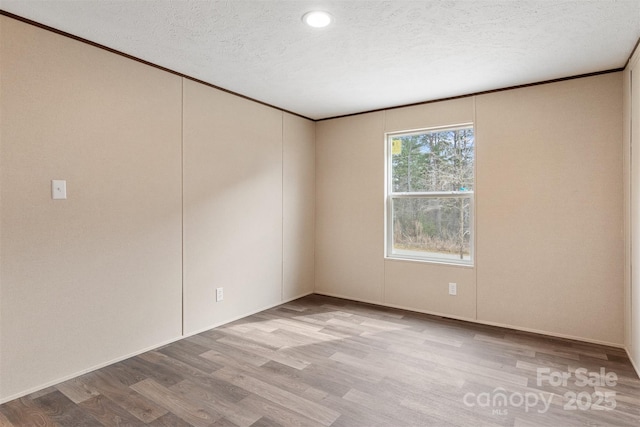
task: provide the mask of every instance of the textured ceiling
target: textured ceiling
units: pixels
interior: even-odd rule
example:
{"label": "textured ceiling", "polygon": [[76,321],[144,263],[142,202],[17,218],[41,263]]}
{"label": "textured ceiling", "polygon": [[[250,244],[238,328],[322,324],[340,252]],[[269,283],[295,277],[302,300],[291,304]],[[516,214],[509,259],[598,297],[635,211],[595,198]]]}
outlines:
{"label": "textured ceiling", "polygon": [[[162,0],[46,0],[0,0],[0,9],[104,45],[212,84],[310,118],[318,119],[613,69],[623,67],[640,35],[640,0],[604,0],[554,1],[550,0],[400,1],[261,0],[245,1]],[[302,14],[315,8],[329,11],[335,18],[333,25],[323,30],[307,27],[301,21]]]}

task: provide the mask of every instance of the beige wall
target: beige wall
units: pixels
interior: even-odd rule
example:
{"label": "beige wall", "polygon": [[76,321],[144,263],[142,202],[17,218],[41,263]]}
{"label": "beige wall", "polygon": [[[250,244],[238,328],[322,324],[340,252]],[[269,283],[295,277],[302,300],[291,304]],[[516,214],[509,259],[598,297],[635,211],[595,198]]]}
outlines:
{"label": "beige wall", "polygon": [[384,200],[383,185],[384,181],[383,128],[384,113],[371,113],[316,123],[316,140],[323,142],[316,145],[316,261],[315,292],[377,303],[383,302],[384,249]]}
{"label": "beige wall", "polygon": [[[179,338],[185,334],[226,322],[312,291],[314,264],[314,123],[179,77],[5,17],[0,17],[0,320],[0,402]],[[67,179],[68,200],[51,200],[51,179]],[[224,286],[225,301],[215,303],[215,287]]]}
{"label": "beige wall", "polygon": [[477,189],[477,218],[478,320],[620,345],[623,341],[623,308],[622,171],[621,128],[622,112],[621,73],[604,75],[479,96],[476,105],[476,125],[478,142]]}
{"label": "beige wall", "polygon": [[[317,123],[317,201],[316,292],[329,294],[557,335],[621,345],[623,341],[623,266],[621,165],[622,93],[621,73],[609,74],[364,115],[324,121]],[[383,259],[384,216],[383,211],[384,132],[475,121],[477,138],[475,243],[476,261],[474,268]],[[447,283],[458,282],[459,296],[452,297],[447,294]]]}
{"label": "beige wall", "polygon": [[288,300],[314,292],[315,210],[315,123],[286,113],[283,116],[283,235],[283,284],[282,288],[283,300]]}
{"label": "beige wall", "polygon": [[625,345],[636,370],[640,375],[640,267],[640,223],[638,219],[640,214],[640,152],[637,148],[640,144],[640,48],[636,50],[624,72],[624,150],[626,155],[624,167],[625,173],[625,192],[624,196],[626,249],[625,256]]}
{"label": "beige wall", "polygon": [[[0,16],[1,87],[0,172],[1,284],[0,395],[3,399],[81,371],[181,336],[181,163],[180,156],[181,78]],[[51,200],[51,179],[66,179],[68,200]]]}
{"label": "beige wall", "polygon": [[[184,330],[187,334],[206,329],[230,319],[277,304],[281,299],[282,266],[282,113],[276,110],[191,81],[184,81],[184,88]],[[218,286],[224,288],[224,301],[215,303],[215,290]]]}

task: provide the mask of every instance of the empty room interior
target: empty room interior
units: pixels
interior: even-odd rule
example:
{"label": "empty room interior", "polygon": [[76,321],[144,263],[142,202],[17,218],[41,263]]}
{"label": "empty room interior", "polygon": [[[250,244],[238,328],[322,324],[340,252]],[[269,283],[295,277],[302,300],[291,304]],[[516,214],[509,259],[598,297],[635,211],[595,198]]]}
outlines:
{"label": "empty room interior", "polygon": [[0,0],[0,427],[8,426],[475,426],[638,426],[640,417],[640,1],[230,1]]}

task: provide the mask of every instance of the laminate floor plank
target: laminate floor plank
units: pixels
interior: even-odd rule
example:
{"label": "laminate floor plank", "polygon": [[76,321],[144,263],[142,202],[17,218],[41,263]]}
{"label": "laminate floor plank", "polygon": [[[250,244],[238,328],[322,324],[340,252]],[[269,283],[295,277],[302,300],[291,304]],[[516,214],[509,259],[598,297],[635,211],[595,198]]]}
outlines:
{"label": "laminate floor plank", "polygon": [[270,333],[277,329],[277,327],[269,325],[269,323],[258,319],[258,321],[251,322],[245,321],[235,322],[230,326],[223,326],[224,330],[231,333],[241,334],[256,331]]}
{"label": "laminate floor plank", "polygon": [[28,426],[49,427],[60,426],[52,418],[47,415],[45,411],[41,408],[32,400],[28,398],[19,398],[4,404],[0,407],[0,411],[7,420],[15,426]]}
{"label": "laminate floor plank", "polygon": [[[233,345],[229,345],[219,340],[216,343],[211,345],[211,350],[201,354],[200,356],[210,360],[216,361],[215,360],[207,356],[213,353],[217,353],[226,355],[244,363],[250,364],[256,366],[261,366],[269,361],[270,359],[261,355]],[[256,343],[248,333],[244,338],[259,345],[259,343]],[[235,338],[235,335],[231,336]]]}
{"label": "laminate floor plank", "polygon": [[135,373],[136,377],[145,379],[149,378],[166,387],[169,387],[181,381],[182,377],[180,373],[176,373],[176,371],[165,366],[149,362],[150,352],[127,359],[119,363],[125,370],[129,370]]}
{"label": "laminate floor plank", "polygon": [[221,396],[218,390],[208,388],[192,383],[188,379],[170,388],[171,390],[180,395],[184,400],[197,401],[219,414],[229,421],[240,427],[248,427],[260,419],[262,415],[243,408],[234,401],[228,400],[225,396]]}
{"label": "laminate floor plank", "polygon": [[87,427],[96,426],[99,422],[81,407],[77,405],[63,394],[57,390],[33,400],[39,407],[44,409],[46,414],[59,425],[73,427]]}
{"label": "laminate floor plank", "polygon": [[338,418],[340,414],[335,411],[275,386],[250,376],[231,368],[224,368],[214,373],[215,376],[222,379],[239,386],[252,393],[276,404],[280,405],[320,423],[326,426],[330,426],[333,421]]}
{"label": "laminate floor plank", "polygon": [[435,385],[446,387],[461,388],[465,382],[464,376],[452,374],[452,370],[434,363],[407,361],[400,362],[393,356],[386,356],[371,355],[362,361],[344,354],[337,353],[330,358],[340,363],[353,367],[361,366],[358,370],[365,371],[368,369],[374,372],[385,372],[384,376],[376,379],[378,383],[387,377],[392,377],[419,389],[426,385],[429,388]]}
{"label": "laminate floor plank", "polygon": [[[180,340],[158,349],[160,351],[170,347],[177,350],[180,350],[193,355],[198,355],[210,349],[209,346],[212,340],[214,342],[218,339],[227,336],[216,329],[214,329],[209,331]],[[200,343],[193,340],[202,337],[209,338],[205,343]]]}
{"label": "laminate floor plank", "polygon": [[225,381],[212,377],[205,378],[194,377],[190,378],[187,378],[182,382],[170,388],[174,389],[180,386],[186,382],[188,383],[192,383],[204,390],[207,390],[209,394],[215,401],[236,403],[249,396],[250,393],[243,389]]}
{"label": "laminate floor plank", "polygon": [[[194,345],[194,347],[199,349],[200,351],[193,353],[199,355],[211,349],[217,344],[217,340],[230,336],[225,333],[221,333],[217,330],[212,330],[188,337],[179,342],[187,342]],[[216,339],[212,336],[210,336],[214,334],[207,334],[207,332],[218,332]],[[157,350],[163,353],[167,347],[174,347],[170,345]],[[194,350],[185,350],[190,353]]]}
{"label": "laminate floor plank", "polygon": [[219,419],[210,427],[238,427],[237,425],[229,420],[228,421],[225,417]]}
{"label": "laminate floor plank", "polygon": [[[576,426],[640,426],[640,381],[623,349],[564,339],[316,295],[310,295],[161,347],[0,405],[0,427],[44,426],[267,427],[359,427]],[[581,375],[592,382],[581,383]]]}
{"label": "laminate floor plank", "polygon": [[83,383],[76,378],[75,378],[59,384],[54,387],[66,396],[75,403],[78,404],[99,395],[99,392]]}
{"label": "laminate floor plank", "polygon": [[0,427],[14,427],[14,426],[6,417],[1,411],[0,413]]}
{"label": "laminate floor plank", "polygon": [[370,411],[382,412],[388,414],[400,425],[420,426],[428,423],[430,418],[429,415],[416,411],[408,406],[406,410],[399,410],[399,406],[392,402],[375,398],[372,394],[356,389],[352,389],[341,398],[349,402],[356,403],[366,408]]}
{"label": "laminate floor plank", "polygon": [[210,373],[223,367],[215,363],[199,357],[200,353],[194,354],[181,348],[170,346],[165,347],[156,351],[201,371]]}
{"label": "laminate floor plank", "polygon": [[220,342],[242,350],[246,350],[263,357],[292,367],[296,369],[303,369],[311,363],[301,359],[289,356],[284,352],[277,351],[263,346],[252,341],[246,340],[240,337],[235,336],[231,336],[217,340]]}
{"label": "laminate floor plank", "polygon": [[99,395],[83,401],[78,404],[78,405],[90,414],[104,426],[129,427],[136,427],[146,425],[146,424],[135,417],[129,412],[106,397],[102,395]]}
{"label": "laminate floor plank", "polygon": [[428,362],[433,363],[451,371],[455,371],[459,372],[463,375],[468,375],[474,378],[479,375],[494,380],[494,379],[507,381],[519,385],[526,385],[528,381],[527,377],[517,374],[512,374],[498,368],[482,366],[471,361],[467,362],[459,360],[451,359],[445,356],[425,351],[413,351],[407,347],[394,345],[390,348],[398,355],[408,351],[412,351],[409,357],[412,359],[418,359],[424,362]]}
{"label": "laminate floor plank", "polygon": [[261,417],[261,418],[251,425],[250,427],[285,427],[285,426],[272,420],[267,417]]}
{"label": "laminate floor plank", "polygon": [[[329,392],[314,385],[317,381],[318,377],[312,374],[306,375],[305,370],[299,370],[272,360],[258,369],[245,367],[242,370],[253,377],[274,385],[284,390],[295,394],[312,401],[319,402],[327,396]],[[301,376],[296,374],[302,373]]]}
{"label": "laminate floor plank", "polygon": [[[348,339],[333,337],[333,339],[321,341],[321,344],[316,343],[311,345],[292,347],[292,349],[301,348],[314,350],[318,351],[318,354],[322,353],[323,357],[327,357],[336,352],[339,351],[358,357],[363,358],[370,354],[372,350],[370,346],[369,347],[361,343]],[[284,349],[285,352],[290,349]],[[292,332],[284,332],[288,334]]]}
{"label": "laminate floor plank", "polygon": [[211,372],[203,371],[179,360],[157,351],[149,351],[137,357],[155,369],[160,369],[166,372],[168,372],[178,380],[165,386],[170,387],[180,382],[186,378],[198,378],[205,379],[210,377]]}
{"label": "laminate floor plank", "polygon": [[323,427],[322,423],[313,420],[292,410],[256,395],[251,394],[241,402],[243,408],[246,408],[254,412],[264,413],[266,418],[274,420],[277,423],[289,427]]}
{"label": "laminate floor plank", "polygon": [[[485,390],[475,385],[468,386],[463,389],[449,388],[440,388],[436,390],[430,390],[426,388],[419,390],[407,387],[397,380],[387,379],[376,389],[371,391],[375,398],[395,402],[398,406],[410,408],[428,416],[431,420],[426,424],[439,424],[460,426],[475,425],[485,425],[489,426],[500,425],[509,425],[508,419],[495,419],[489,414],[474,406],[460,405],[466,393],[479,394]],[[455,413],[455,417],[450,416]]]}
{"label": "laminate floor plank", "polygon": [[108,375],[103,370],[99,370],[79,377],[80,381],[87,381],[87,384],[99,390],[101,394],[107,397],[112,401],[120,406],[141,421],[147,423],[152,421],[161,416],[165,415],[168,411],[162,407],[147,399],[129,387],[124,385],[115,378]]}
{"label": "laminate floor plank", "polygon": [[[100,372],[117,381],[119,384],[127,387],[143,380],[147,378],[147,375],[137,370],[131,368],[129,363],[123,363],[129,360],[125,360],[106,367],[101,369]],[[76,379],[83,383],[83,377],[81,377]],[[91,375],[88,376],[90,379]]]}
{"label": "laminate floor plank", "polygon": [[351,402],[338,396],[329,395],[321,402],[325,405],[330,406],[342,414],[332,425],[346,425],[367,427],[390,426],[394,426],[403,425],[395,418],[393,413],[387,413],[379,410],[373,411],[368,407],[361,405],[356,402]]}
{"label": "laminate floor plank", "polygon": [[51,386],[37,391],[29,394],[26,397],[27,399],[34,400],[38,398],[46,395],[57,390],[56,389],[55,387]]}
{"label": "laminate floor plank", "polygon": [[[391,353],[388,357],[389,360],[421,367],[431,362],[434,366],[440,366],[480,375],[483,374],[492,378],[500,378],[518,384],[526,384],[527,378],[517,367],[518,358],[505,358],[505,354],[473,350],[472,352],[464,353],[447,346],[429,343],[411,347],[394,345],[390,347]],[[371,353],[370,358],[376,355]]]}
{"label": "laminate floor plank", "polygon": [[147,379],[131,386],[131,388],[155,403],[163,407],[173,414],[195,427],[209,427],[222,416],[202,406],[201,402],[195,404],[190,401],[182,399],[175,393],[151,379]]}
{"label": "laminate floor plank", "polygon": [[455,411],[456,417],[451,417],[452,412],[450,407],[421,399],[420,401],[408,399],[403,399],[400,403],[401,407],[411,409],[426,416],[421,425],[439,426],[443,426],[460,427],[468,425],[481,425],[485,427],[495,427],[508,425],[509,420],[506,419],[501,422],[494,422],[483,420],[481,414],[468,413],[466,410],[460,411]]}
{"label": "laminate floor plank", "polygon": [[169,413],[161,417],[146,425],[154,427],[192,427],[192,425],[178,417],[172,413]]}
{"label": "laminate floor plank", "polygon": [[[280,314],[274,314],[266,312],[262,312],[254,315],[255,318],[259,319],[263,319],[263,323],[270,325],[273,329],[286,329],[298,332],[302,331],[317,332],[321,330],[323,326],[306,323],[297,319],[296,315],[290,315],[288,316]],[[281,313],[281,311],[277,312]]]}
{"label": "laminate floor plank", "polygon": [[290,340],[291,342],[286,345],[286,347],[299,346],[313,345],[326,342],[334,342],[348,337],[341,337],[326,333],[322,330],[318,331],[309,331],[304,329],[296,331],[290,330],[293,328],[279,328],[274,334]]}
{"label": "laminate floor plank", "polygon": [[324,394],[332,394],[338,396],[342,396],[354,385],[353,381],[341,381],[328,375],[318,375],[313,369],[313,365],[306,369],[301,371],[276,363],[269,362],[260,368],[270,373],[274,378],[285,379],[288,381],[306,384]]}
{"label": "laminate floor plank", "polygon": [[[308,392],[312,387],[304,382],[292,380],[290,377],[281,375],[273,375],[270,370],[263,368],[266,364],[259,367],[256,367],[249,364],[237,363],[230,359],[225,359],[227,362],[227,368],[233,368],[235,372],[240,372],[249,375],[254,378],[268,383],[278,387],[286,391],[300,395]],[[283,366],[289,366],[280,364],[277,362],[272,361],[268,364]],[[227,357],[221,354],[221,357],[225,358]],[[314,394],[316,395],[322,391]]]}

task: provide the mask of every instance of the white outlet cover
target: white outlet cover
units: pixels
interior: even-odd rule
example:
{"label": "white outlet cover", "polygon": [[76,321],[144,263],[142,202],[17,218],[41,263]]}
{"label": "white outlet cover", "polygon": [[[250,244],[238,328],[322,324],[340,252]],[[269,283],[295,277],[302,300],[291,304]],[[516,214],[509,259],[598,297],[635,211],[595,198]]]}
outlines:
{"label": "white outlet cover", "polygon": [[449,295],[457,295],[457,284],[455,283],[449,283]]}
{"label": "white outlet cover", "polygon": [[62,200],[67,198],[66,189],[66,181],[64,180],[52,180],[51,183],[52,199],[57,200]]}

